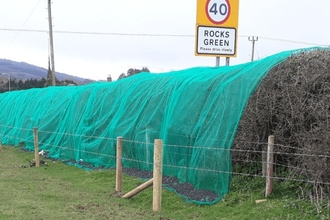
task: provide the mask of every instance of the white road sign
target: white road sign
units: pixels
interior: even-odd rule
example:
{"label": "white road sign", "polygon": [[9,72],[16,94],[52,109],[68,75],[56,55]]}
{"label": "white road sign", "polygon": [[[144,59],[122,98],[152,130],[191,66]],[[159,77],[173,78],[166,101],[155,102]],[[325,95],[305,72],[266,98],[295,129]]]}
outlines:
{"label": "white road sign", "polygon": [[236,29],[234,28],[215,27],[203,26],[198,26],[197,35],[197,54],[212,55],[222,54],[223,55],[234,55],[236,51],[235,52],[236,46]]}

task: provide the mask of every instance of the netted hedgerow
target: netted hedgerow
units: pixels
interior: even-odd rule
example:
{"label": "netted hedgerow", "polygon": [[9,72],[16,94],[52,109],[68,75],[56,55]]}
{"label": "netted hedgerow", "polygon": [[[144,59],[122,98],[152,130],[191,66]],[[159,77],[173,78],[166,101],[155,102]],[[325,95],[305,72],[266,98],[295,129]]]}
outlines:
{"label": "netted hedgerow", "polygon": [[[317,49],[294,54],[288,59],[272,69],[262,81],[250,99],[240,122],[236,137],[233,146],[233,150],[232,159],[234,164],[244,165],[244,161],[261,161],[261,153],[256,151],[262,151],[264,146],[259,143],[267,143],[268,135],[275,135],[276,143],[275,148],[275,152],[280,152],[275,154],[275,165],[278,170],[284,170],[292,178],[304,179],[308,181],[314,181],[318,187],[322,186],[323,193],[329,192],[329,187],[326,183],[330,183],[330,50],[326,49]],[[238,149],[243,151],[234,151]]]}

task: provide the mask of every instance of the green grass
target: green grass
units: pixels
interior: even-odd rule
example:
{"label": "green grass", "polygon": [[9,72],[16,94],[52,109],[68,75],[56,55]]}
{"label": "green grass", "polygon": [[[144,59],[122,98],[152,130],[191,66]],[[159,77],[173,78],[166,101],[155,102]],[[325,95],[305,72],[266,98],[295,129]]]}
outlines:
{"label": "green grass", "polygon": [[[14,147],[0,147],[0,219],[42,219],[47,220],[60,219],[141,219],[241,219],[329,219],[330,215],[329,207],[324,204],[318,212],[316,206],[308,201],[299,200],[296,195],[297,188],[294,184],[274,182],[274,189],[272,195],[263,203],[256,204],[254,200],[263,199],[265,180],[261,178],[233,177],[231,192],[215,205],[206,205],[202,206],[184,202],[184,200],[171,191],[164,189],[162,197],[162,210],[159,214],[152,212],[152,187],[129,199],[121,199],[115,192],[115,170],[102,170],[87,171],[66,165],[58,161],[54,163],[49,160],[45,161],[50,165],[37,168],[29,166],[29,162],[34,156],[32,152],[24,152]],[[134,188],[143,181],[124,175],[123,182],[123,192],[128,192]],[[22,164],[29,167],[21,168]]]}

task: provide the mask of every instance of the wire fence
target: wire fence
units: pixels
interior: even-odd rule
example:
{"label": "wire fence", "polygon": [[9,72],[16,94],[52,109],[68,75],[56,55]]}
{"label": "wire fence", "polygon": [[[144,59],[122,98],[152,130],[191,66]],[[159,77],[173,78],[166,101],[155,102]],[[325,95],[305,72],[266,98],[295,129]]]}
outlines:
{"label": "wire fence", "polygon": [[[209,168],[207,166],[199,167],[192,167],[188,165],[169,163],[163,164],[164,168],[173,168],[179,170],[192,170],[200,172],[211,173],[215,174],[224,173],[237,176],[242,176],[258,178],[266,178],[262,171],[263,164],[268,163],[262,160],[262,154],[267,151],[254,149],[266,149],[269,143],[240,141],[241,143],[259,146],[252,149],[224,148],[217,146],[204,146],[163,144],[163,148],[167,150],[166,152],[172,153],[174,157],[190,158],[192,150],[205,150],[210,153],[206,155],[213,155],[220,151],[229,153],[231,156],[232,169],[228,171],[219,169]],[[324,181],[316,180],[311,176],[303,176],[295,174],[308,173],[314,173],[323,172],[318,168],[313,169],[299,166],[297,163],[289,163],[276,158],[280,156],[287,156],[291,158],[299,157],[299,161],[303,158],[307,158],[320,161],[330,159],[330,154],[313,150],[303,150],[298,146],[290,146],[274,143],[274,162],[270,164],[274,167],[274,173],[271,179],[282,181],[290,181],[311,184],[320,184],[324,186],[330,186],[330,181]],[[52,149],[52,153],[61,152],[66,152],[65,158],[57,158],[66,161],[71,161],[78,164],[81,162],[90,163],[90,167],[94,166],[93,162],[88,160],[81,160],[73,155],[92,155],[103,160],[108,160],[113,162],[105,168],[115,168],[116,153],[115,148],[117,138],[107,137],[101,136],[54,132],[40,129],[38,131],[40,135],[62,136],[62,139],[68,138],[72,139],[77,138],[102,141],[106,146],[101,147],[110,149],[106,151],[100,152],[98,148],[84,148],[74,147],[70,145],[70,141],[66,141],[65,144],[56,144],[41,139],[39,142],[39,150],[45,150]],[[137,167],[150,167],[153,165],[152,152],[148,152],[153,145],[153,141],[137,141],[123,137],[123,148],[129,145],[130,151],[133,152],[143,149],[145,150],[146,157],[142,158],[137,158],[134,154],[127,153],[123,155],[122,160],[140,165]],[[0,125],[0,130],[13,130],[19,131],[26,136],[15,135],[10,132],[4,133],[0,133],[0,144],[7,145],[16,145],[24,147],[28,146],[32,147],[34,143],[33,138],[33,129],[29,128],[19,128],[14,126]],[[204,155],[193,154],[197,159],[203,161],[204,159],[204,164],[208,164],[210,158]],[[240,157],[236,158],[236,154],[243,154],[244,158]],[[177,149],[186,149],[181,151]]]}

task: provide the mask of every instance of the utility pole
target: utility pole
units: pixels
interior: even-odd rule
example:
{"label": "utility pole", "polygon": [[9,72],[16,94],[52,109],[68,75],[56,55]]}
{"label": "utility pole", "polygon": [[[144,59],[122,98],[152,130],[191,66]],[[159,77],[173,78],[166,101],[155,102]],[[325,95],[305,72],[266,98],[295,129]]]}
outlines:
{"label": "utility pole", "polygon": [[50,47],[51,65],[52,81],[52,85],[55,86],[55,68],[54,55],[53,38],[52,20],[51,9],[51,0],[48,0],[48,14],[49,32],[49,41]]}
{"label": "utility pole", "polygon": [[248,37],[248,40],[251,41],[252,41],[252,50],[251,63],[254,59],[254,55],[255,41],[258,41],[258,37],[252,36],[253,37]]}

